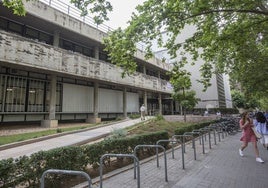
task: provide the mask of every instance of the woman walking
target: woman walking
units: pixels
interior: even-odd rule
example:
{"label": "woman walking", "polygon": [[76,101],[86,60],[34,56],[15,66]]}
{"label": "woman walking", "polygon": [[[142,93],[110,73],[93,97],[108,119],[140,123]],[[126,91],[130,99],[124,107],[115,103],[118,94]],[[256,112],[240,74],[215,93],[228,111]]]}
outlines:
{"label": "woman walking", "polygon": [[249,142],[252,142],[254,149],[257,163],[258,162],[263,163],[264,161],[260,158],[259,153],[259,151],[257,145],[257,139],[251,127],[253,127],[253,120],[249,118],[249,116],[248,112],[244,112],[242,115],[242,117],[239,123],[242,130],[242,136],[240,139],[241,142],[242,140],[242,144],[239,150],[239,153],[242,158],[244,156],[243,151],[248,145]]}
{"label": "woman walking", "polygon": [[255,119],[254,124],[256,127],[257,132],[259,132],[262,136],[261,140],[260,138],[260,143],[266,148],[268,149],[268,126],[266,118],[262,112],[257,112],[256,115],[256,121]]}

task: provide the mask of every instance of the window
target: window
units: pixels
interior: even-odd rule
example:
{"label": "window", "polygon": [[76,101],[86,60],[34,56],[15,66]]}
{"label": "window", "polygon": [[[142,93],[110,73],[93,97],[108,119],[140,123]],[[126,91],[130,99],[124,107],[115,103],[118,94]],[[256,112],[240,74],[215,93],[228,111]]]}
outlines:
{"label": "window", "polygon": [[8,21],[0,17],[0,28],[7,30],[8,26]]}
{"label": "window", "polygon": [[45,42],[47,44],[53,44],[53,42],[52,37],[53,39],[52,35],[51,35],[44,33],[40,32],[39,35],[39,39],[41,42]]}
{"label": "window", "polygon": [[20,34],[21,36],[22,32],[22,25],[12,22],[9,22],[8,29],[12,31]]}
{"label": "window", "polygon": [[83,55],[85,55],[89,57],[94,57],[94,53],[93,49],[87,48],[83,48]]}
{"label": "window", "polygon": [[5,78],[7,78],[5,76],[0,74],[0,92],[1,90],[0,95],[0,111],[2,111],[3,103],[4,91],[3,93],[4,89]]}
{"label": "window", "polygon": [[60,39],[60,47],[62,47],[64,49],[74,51],[73,48],[73,43],[70,42],[62,39]]}
{"label": "window", "polygon": [[6,87],[5,96],[5,111],[8,112],[21,112],[25,110],[25,106],[26,88],[27,82],[26,78],[17,77],[13,76],[9,76],[7,79]]}
{"label": "window", "polygon": [[44,107],[44,94],[45,82],[40,80],[31,80],[29,81],[28,98],[28,104],[27,111],[30,112],[42,112]]}
{"label": "window", "polygon": [[37,39],[38,39],[39,35],[38,31],[30,28],[26,28],[25,35],[30,38]]}

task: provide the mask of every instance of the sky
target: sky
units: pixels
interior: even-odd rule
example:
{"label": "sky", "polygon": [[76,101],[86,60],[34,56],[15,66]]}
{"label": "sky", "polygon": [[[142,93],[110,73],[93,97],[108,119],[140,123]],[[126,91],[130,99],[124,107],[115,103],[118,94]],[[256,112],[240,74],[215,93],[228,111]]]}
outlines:
{"label": "sky", "polygon": [[114,29],[115,29],[118,27],[126,28],[127,24],[127,21],[129,21],[131,17],[133,11],[135,11],[135,7],[139,4],[141,4],[146,0],[108,0],[112,5],[113,6],[113,10],[108,16],[110,19],[110,21],[104,23]]}
{"label": "sky", "polygon": [[[129,21],[131,17],[133,11],[135,11],[135,7],[139,4],[141,4],[146,0],[106,0],[110,2],[113,7],[113,11],[108,13],[108,16],[110,20],[108,22],[104,22],[104,24],[114,29],[120,27],[124,29],[127,27],[127,21]],[[60,0],[68,4],[70,4],[70,0]]]}

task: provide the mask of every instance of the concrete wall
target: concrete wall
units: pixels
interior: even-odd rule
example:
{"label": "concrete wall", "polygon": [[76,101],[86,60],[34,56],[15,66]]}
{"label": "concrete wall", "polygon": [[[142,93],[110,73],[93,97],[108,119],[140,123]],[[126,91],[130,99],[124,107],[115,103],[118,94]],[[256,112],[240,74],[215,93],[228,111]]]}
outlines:
{"label": "concrete wall", "polygon": [[112,64],[108,63],[84,56],[80,54],[58,48],[29,39],[24,38],[14,34],[7,33],[3,31],[0,31],[0,61],[15,65],[20,65],[26,67],[39,69],[40,71],[44,70],[56,72],[80,77],[105,81],[116,84],[120,84],[149,90],[167,93],[171,93],[172,89],[166,81],[150,76],[139,73],[135,73],[134,75],[127,76],[124,78],[121,77],[122,69]]}
{"label": "concrete wall", "polygon": [[[78,33],[80,35],[88,37],[94,40],[99,43],[102,43],[103,39],[103,38],[107,36],[107,33],[105,33],[81,21],[81,17],[79,18],[75,18],[71,16],[68,15],[66,10],[66,13],[61,12],[53,8],[42,2],[38,1],[28,1],[30,2],[25,2],[25,8],[27,12],[27,14],[30,14],[41,19],[54,24],[70,31]],[[152,59],[146,60],[146,61],[151,64],[162,69],[167,70],[171,70],[171,65],[164,63],[160,60],[155,58],[150,58]],[[145,60],[144,56],[145,54],[141,51],[136,51],[138,52],[134,55],[140,59]]]}

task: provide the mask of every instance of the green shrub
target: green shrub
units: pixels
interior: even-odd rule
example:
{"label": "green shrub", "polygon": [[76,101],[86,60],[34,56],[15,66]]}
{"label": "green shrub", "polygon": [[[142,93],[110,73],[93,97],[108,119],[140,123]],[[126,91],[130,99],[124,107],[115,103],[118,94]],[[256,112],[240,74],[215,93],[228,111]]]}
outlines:
{"label": "green shrub", "polygon": [[156,121],[164,120],[164,119],[163,115],[157,114],[155,117]]}
{"label": "green shrub", "polygon": [[135,119],[140,118],[140,114],[138,113],[134,114],[130,114],[128,117],[131,119]]}

